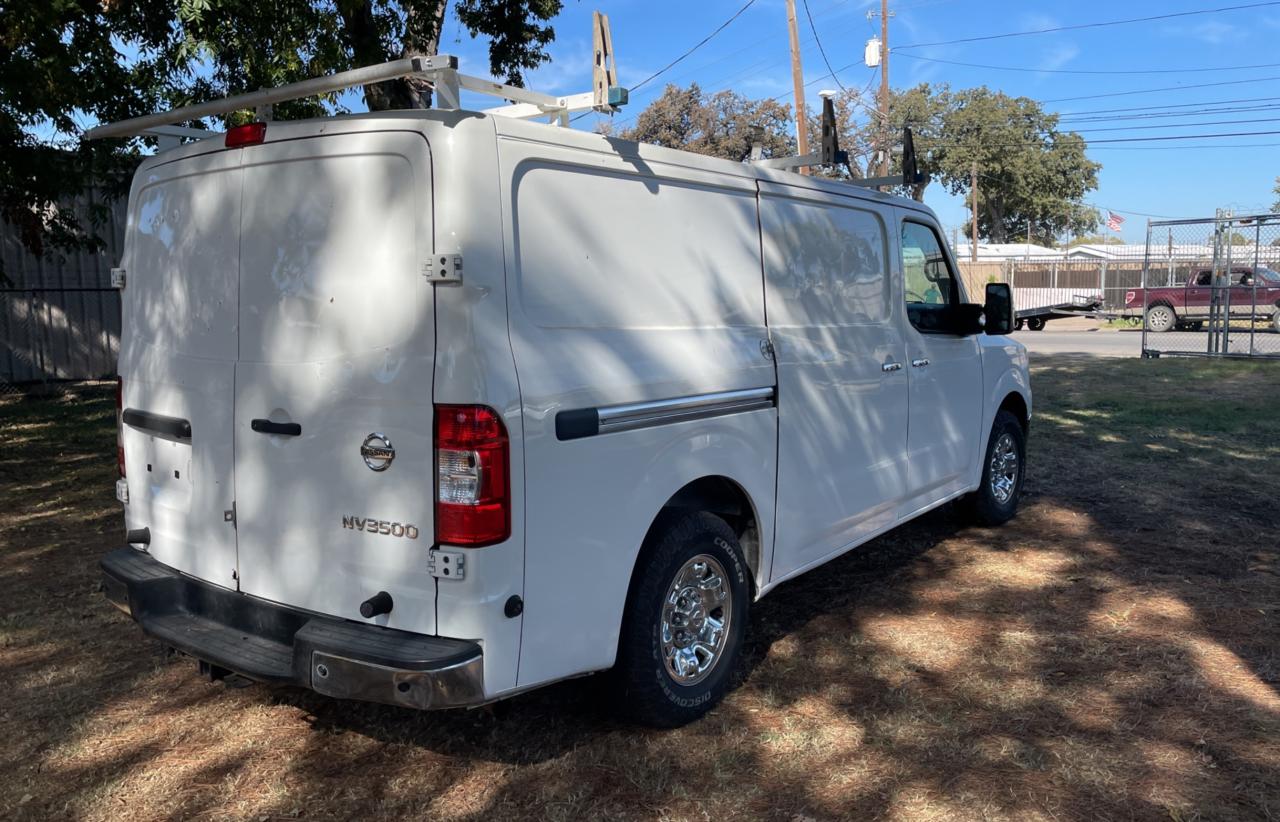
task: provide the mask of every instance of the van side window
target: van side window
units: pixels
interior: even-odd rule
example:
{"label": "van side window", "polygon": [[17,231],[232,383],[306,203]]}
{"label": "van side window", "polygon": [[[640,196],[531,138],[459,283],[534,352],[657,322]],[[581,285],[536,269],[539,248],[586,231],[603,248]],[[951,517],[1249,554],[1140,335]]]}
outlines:
{"label": "van side window", "polygon": [[913,325],[923,330],[937,327],[928,315],[938,311],[944,306],[959,304],[961,296],[956,276],[952,270],[943,251],[941,242],[933,229],[923,224],[903,221],[902,230],[902,256],[904,271],[905,295],[908,317]]}

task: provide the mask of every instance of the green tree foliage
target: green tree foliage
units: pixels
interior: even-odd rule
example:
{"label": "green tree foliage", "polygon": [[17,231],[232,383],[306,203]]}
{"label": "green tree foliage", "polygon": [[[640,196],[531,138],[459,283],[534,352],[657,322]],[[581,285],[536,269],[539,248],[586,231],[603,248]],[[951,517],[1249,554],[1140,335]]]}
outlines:
{"label": "green tree foliage", "polygon": [[706,96],[696,83],[686,88],[668,85],[661,96],[639,114],[633,127],[618,134],[623,138],[739,161],[745,160],[751,152],[753,126],[759,129],[766,157],[787,156],[795,153],[795,141],[790,135],[791,107],[770,99],[753,100],[728,90]]}
{"label": "green tree foliage", "polygon": [[921,169],[939,181],[950,193],[970,197],[972,168],[978,171],[978,230],[990,242],[1010,242],[1025,236],[1030,222],[1033,241],[1048,244],[1060,233],[1085,234],[1095,229],[1099,221],[1097,210],[1081,202],[1088,192],[1097,189],[1097,173],[1101,166],[1086,157],[1086,143],[1080,135],[1058,130],[1058,116],[1044,112],[1038,102],[1024,97],[1015,98],[983,87],[952,92],[946,88],[911,90],[933,98],[932,104],[941,114],[928,119],[930,108],[910,99],[891,107],[891,121],[914,126]]}
{"label": "green tree foliage", "polygon": [[[111,185],[118,191],[145,140],[89,144],[80,140],[84,127],[228,94],[243,92],[402,57],[436,53],[448,0],[7,0],[0,0],[0,216],[16,227],[25,246],[39,254],[46,244],[61,248],[95,246],[93,211],[86,226],[65,205],[91,185]],[[510,83],[522,86],[525,72],[545,61],[555,31],[546,23],[559,12],[563,0],[456,0],[455,14],[471,36],[488,38],[491,72]],[[370,110],[429,107],[431,88],[420,80],[402,79],[365,87],[364,100]],[[278,119],[312,116],[335,108],[336,99],[296,101],[275,107]],[[226,117],[232,123],[248,113]]]}
{"label": "green tree foliage", "polygon": [[[1057,115],[1047,113],[1030,98],[1015,98],[983,88],[953,91],[947,86],[922,85],[892,94],[886,118],[881,118],[873,100],[864,99],[858,91],[843,91],[834,98],[840,146],[850,153],[850,170],[826,170],[828,176],[874,177],[878,172],[877,152],[886,131],[891,145],[900,146],[904,126],[913,130],[919,170],[926,175],[926,181],[899,191],[921,202],[930,181],[939,183],[950,192],[969,199],[971,171],[976,162],[979,175],[979,233],[993,243],[1025,239],[1030,219],[1033,241],[1052,246],[1054,237],[1066,231],[1079,236],[1095,229],[1100,219],[1096,210],[1083,204],[1083,196],[1096,188],[1099,165],[1087,159],[1085,141],[1077,134],[1059,131]],[[902,154],[891,151],[891,174],[901,174]],[[819,122],[816,116],[810,123],[811,134],[818,134]]]}

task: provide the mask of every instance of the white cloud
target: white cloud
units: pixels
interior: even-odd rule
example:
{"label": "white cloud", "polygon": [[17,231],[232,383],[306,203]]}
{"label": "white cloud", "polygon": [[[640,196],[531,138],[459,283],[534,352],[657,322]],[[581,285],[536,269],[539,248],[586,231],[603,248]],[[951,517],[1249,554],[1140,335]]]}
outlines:
{"label": "white cloud", "polygon": [[1037,65],[1037,69],[1044,71],[1051,71],[1059,69],[1071,62],[1080,54],[1080,48],[1074,44],[1064,44],[1045,51]]}
{"label": "white cloud", "polygon": [[1238,41],[1248,36],[1248,32],[1235,25],[1219,21],[1206,21],[1192,26],[1170,26],[1162,29],[1162,33],[1173,36],[1193,39],[1211,45],[1222,45]]}

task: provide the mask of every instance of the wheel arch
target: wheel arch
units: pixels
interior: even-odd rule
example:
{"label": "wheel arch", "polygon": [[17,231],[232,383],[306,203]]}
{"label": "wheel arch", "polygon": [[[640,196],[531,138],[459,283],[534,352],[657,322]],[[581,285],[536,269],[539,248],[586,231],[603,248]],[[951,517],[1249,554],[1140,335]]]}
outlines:
{"label": "wheel arch", "polygon": [[1029,409],[1025,398],[1018,391],[1010,391],[1000,403],[996,412],[1007,410],[1017,418],[1021,425],[1024,435],[1028,432],[1030,419]]}
{"label": "wheel arch", "polygon": [[671,518],[685,512],[708,512],[724,519],[737,536],[748,568],[753,597],[763,583],[763,536],[760,532],[760,519],[758,509],[747,490],[739,483],[731,478],[720,474],[709,474],[688,482],[668,498],[651,520],[633,566],[631,585],[634,587],[636,574],[644,561],[646,550]]}

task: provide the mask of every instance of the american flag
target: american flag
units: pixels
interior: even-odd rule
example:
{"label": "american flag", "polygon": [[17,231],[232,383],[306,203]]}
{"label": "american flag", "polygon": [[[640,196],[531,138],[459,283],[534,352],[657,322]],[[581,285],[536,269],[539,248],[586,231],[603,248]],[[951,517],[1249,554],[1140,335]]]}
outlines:
{"label": "american flag", "polygon": [[1111,211],[1108,211],[1108,218],[1106,222],[1107,229],[1120,233],[1121,227],[1125,220],[1122,216]]}

